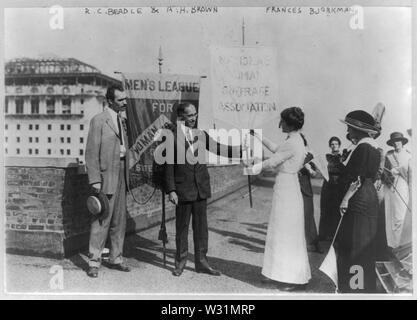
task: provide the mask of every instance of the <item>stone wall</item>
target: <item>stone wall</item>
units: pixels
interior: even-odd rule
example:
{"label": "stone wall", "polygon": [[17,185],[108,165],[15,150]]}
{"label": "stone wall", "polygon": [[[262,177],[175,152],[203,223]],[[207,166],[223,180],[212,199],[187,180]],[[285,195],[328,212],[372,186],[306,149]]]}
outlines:
{"label": "stone wall", "polygon": [[[6,248],[8,252],[56,257],[61,258],[87,248],[89,231],[89,216],[85,205],[89,188],[84,166],[78,166],[76,159],[40,158],[30,158],[8,157],[6,161],[5,182]],[[159,224],[161,220],[161,206],[162,196],[161,191],[157,190],[146,204],[140,205],[133,201],[132,195],[128,195],[128,216],[127,229],[128,233],[140,231]],[[247,177],[242,174],[242,167],[235,165],[209,166],[213,196],[209,201],[213,201],[247,184]],[[133,191],[138,201],[143,203],[152,194],[153,188],[145,186]],[[174,217],[174,207],[165,196],[167,220]]]}

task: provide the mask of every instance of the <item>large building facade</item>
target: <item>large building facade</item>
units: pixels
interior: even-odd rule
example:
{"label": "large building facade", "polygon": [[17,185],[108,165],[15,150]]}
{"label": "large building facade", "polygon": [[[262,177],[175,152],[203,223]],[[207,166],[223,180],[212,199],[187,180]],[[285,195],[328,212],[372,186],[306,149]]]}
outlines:
{"label": "large building facade", "polygon": [[78,158],[80,162],[84,162],[84,154],[90,119],[96,114],[102,111],[106,104],[105,94],[107,86],[121,81],[105,75],[92,66],[75,59],[30,59],[25,58],[8,61],[5,66],[5,144],[5,156],[40,157],[65,157]]}

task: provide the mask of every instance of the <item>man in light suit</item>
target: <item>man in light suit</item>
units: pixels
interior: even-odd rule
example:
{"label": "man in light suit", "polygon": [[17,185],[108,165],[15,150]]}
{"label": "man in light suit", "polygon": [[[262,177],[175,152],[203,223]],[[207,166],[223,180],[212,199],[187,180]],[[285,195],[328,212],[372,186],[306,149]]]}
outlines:
{"label": "man in light suit", "polygon": [[[169,195],[170,201],[176,205],[176,250],[174,276],[180,276],[185,268],[188,255],[188,231],[191,215],[193,220],[194,258],[196,272],[219,276],[220,272],[210,266],[207,259],[208,244],[207,207],[207,198],[211,197],[210,179],[206,163],[200,161],[205,155],[200,153],[207,150],[220,156],[241,158],[242,148],[222,145],[213,140],[205,131],[196,129],[197,117],[197,111],[193,104],[186,102],[178,105],[177,109],[178,123],[176,138],[174,142],[174,153],[176,157],[174,164],[168,163],[165,168],[165,190]],[[179,147],[181,152],[185,152],[183,164],[179,161],[178,151]],[[189,161],[195,158],[199,161]],[[227,151],[223,155],[223,150]]]}
{"label": "man in light suit", "polygon": [[89,183],[96,192],[100,191],[106,195],[109,201],[109,215],[101,221],[97,219],[91,222],[89,246],[90,261],[87,276],[97,278],[101,260],[101,254],[109,234],[111,243],[108,267],[125,272],[131,271],[123,262],[122,253],[126,227],[126,187],[128,183],[128,173],[129,153],[127,137],[120,114],[127,107],[126,94],[121,86],[113,85],[107,89],[106,98],[109,105],[104,111],[93,117],[90,123],[85,155]]}

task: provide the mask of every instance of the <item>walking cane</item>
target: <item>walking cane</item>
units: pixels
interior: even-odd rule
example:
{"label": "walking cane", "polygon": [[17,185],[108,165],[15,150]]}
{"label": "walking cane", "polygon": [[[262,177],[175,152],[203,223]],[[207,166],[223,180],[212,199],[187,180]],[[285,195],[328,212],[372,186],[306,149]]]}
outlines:
{"label": "walking cane", "polygon": [[[395,192],[396,192],[400,199],[404,204],[409,211],[411,214],[412,212],[408,205],[405,201],[400,193],[397,189],[393,183],[392,186]],[[384,166],[384,170],[389,171],[387,172],[391,172],[390,170],[385,167]]]}
{"label": "walking cane", "polygon": [[158,240],[161,240],[163,244],[163,260],[164,268],[166,265],[166,244],[168,241],[166,230],[165,217],[165,194],[163,189],[161,189],[162,195],[162,218],[161,225],[159,233]]}

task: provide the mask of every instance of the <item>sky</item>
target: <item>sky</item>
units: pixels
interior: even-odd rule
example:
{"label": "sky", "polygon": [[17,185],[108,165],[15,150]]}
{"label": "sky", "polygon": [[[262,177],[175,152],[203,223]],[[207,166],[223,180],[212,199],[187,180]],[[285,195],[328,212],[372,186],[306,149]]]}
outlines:
{"label": "sky", "polygon": [[[64,26],[62,30],[51,30],[49,9],[5,9],[5,58],[50,56],[71,57],[95,66],[105,74],[116,77],[113,71],[146,72],[158,72],[158,51],[161,46],[164,59],[162,72],[210,76],[210,46],[240,46],[242,41],[242,20],[245,20],[245,46],[269,46],[277,49],[276,80],[278,84],[278,106],[282,109],[289,106],[301,106],[305,113],[305,125],[303,129],[312,150],[322,154],[328,152],[327,141],[333,135],[341,137],[344,147],[350,144],[345,140],[346,126],[339,121],[350,111],[361,109],[370,112],[379,101],[386,105],[386,112],[382,123],[383,131],[378,143],[385,148],[390,132],[399,131],[407,135],[406,130],[411,128],[411,72],[412,68],[411,51],[411,8],[365,7],[363,13],[363,29],[351,29],[350,24],[352,17],[350,13],[312,14],[309,7],[300,8],[301,13],[268,12],[266,7],[245,7],[231,8],[219,7],[217,13],[200,13],[192,14],[166,13],[166,8],[161,8],[159,14],[151,13],[149,8],[142,8],[142,14],[105,14],[107,8],[101,8],[102,13],[98,14],[97,8],[90,8],[90,14],[85,14],[85,8],[64,8]],[[213,118],[210,91],[201,93],[199,123],[204,128],[211,128],[214,121],[219,126],[222,122]],[[263,125],[264,135],[279,143],[285,137],[278,128],[278,120],[273,120]]]}

